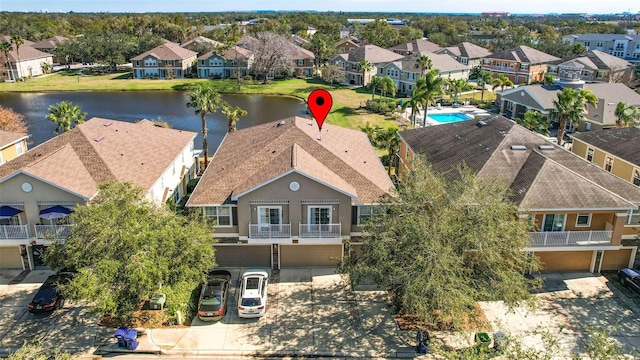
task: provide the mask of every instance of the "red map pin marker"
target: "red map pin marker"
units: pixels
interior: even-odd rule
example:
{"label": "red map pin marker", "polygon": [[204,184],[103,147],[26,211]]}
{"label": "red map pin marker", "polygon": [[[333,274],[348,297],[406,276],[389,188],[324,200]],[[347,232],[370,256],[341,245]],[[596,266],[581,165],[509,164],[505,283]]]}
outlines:
{"label": "red map pin marker", "polygon": [[325,119],[331,109],[332,105],[332,98],[329,92],[325,90],[321,89],[316,89],[309,94],[308,101],[308,106],[317,123],[320,131]]}

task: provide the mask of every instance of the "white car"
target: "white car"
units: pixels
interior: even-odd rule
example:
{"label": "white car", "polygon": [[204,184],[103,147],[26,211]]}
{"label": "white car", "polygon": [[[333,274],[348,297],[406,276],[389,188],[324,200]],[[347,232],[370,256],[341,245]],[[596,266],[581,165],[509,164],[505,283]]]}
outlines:
{"label": "white car", "polygon": [[268,273],[259,269],[249,269],[244,272],[241,279],[238,303],[238,315],[242,318],[262,317],[266,312]]}

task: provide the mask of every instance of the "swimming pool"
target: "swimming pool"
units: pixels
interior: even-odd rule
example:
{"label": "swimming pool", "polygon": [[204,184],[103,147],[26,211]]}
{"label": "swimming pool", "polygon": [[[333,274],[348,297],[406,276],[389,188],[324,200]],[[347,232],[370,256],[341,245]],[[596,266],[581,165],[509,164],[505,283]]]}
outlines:
{"label": "swimming pool", "polygon": [[461,113],[447,113],[445,114],[428,114],[428,118],[429,118],[439,123],[450,123],[464,121],[472,119],[472,117],[470,117]]}

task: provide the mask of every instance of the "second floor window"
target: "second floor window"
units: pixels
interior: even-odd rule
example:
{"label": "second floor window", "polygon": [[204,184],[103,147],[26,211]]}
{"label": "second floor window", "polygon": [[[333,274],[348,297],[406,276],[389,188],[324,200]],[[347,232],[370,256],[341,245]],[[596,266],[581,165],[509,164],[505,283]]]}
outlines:
{"label": "second floor window", "polygon": [[635,169],[632,181],[634,185],[639,186],[640,186],[640,169]]}
{"label": "second floor window", "polygon": [[606,157],[605,164],[605,170],[611,172],[612,170],[613,160],[614,159],[610,157]]}
{"label": "second floor window", "polygon": [[298,67],[299,66],[305,65],[304,64],[304,60],[302,59],[301,59],[297,60]]}
{"label": "second floor window", "polygon": [[591,214],[587,213],[579,213],[581,214],[577,214],[576,223],[576,227],[586,227],[590,226],[591,218]]}
{"label": "second floor window", "polygon": [[587,150],[587,154],[586,158],[589,162],[593,162],[594,150],[595,149],[589,148]]}
{"label": "second floor window", "polygon": [[225,206],[227,207],[221,206],[217,207],[204,207],[204,216],[207,216],[213,219],[214,226],[232,226],[231,211],[231,207]]}
{"label": "second floor window", "polygon": [[361,225],[373,217],[381,215],[384,213],[384,207],[380,206],[368,205],[358,206],[358,225]]}
{"label": "second floor window", "polygon": [[24,153],[24,151],[23,142],[21,141],[17,143],[16,144],[16,151],[17,155],[20,155]]}

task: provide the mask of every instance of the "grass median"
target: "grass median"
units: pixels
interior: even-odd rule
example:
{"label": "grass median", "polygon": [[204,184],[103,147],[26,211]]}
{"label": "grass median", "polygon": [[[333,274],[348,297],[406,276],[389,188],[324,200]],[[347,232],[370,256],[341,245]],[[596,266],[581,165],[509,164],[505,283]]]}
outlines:
{"label": "grass median", "polygon": [[292,79],[271,81],[266,85],[259,82],[241,80],[239,87],[236,80],[226,79],[222,80],[190,79],[157,80],[149,79],[131,79],[131,73],[117,73],[101,75],[89,75],[79,74],[75,71],[66,72],[64,71],[16,83],[0,83],[0,92],[54,92],[77,91],[187,91],[199,83],[210,82],[222,93],[231,94],[251,94],[291,96],[306,100],[311,91],[321,88],[329,91],[333,99],[333,109],[327,117],[329,123],[347,128],[358,129],[368,122],[373,126],[388,127],[398,125],[394,119],[371,113],[362,107],[371,96],[361,88],[353,88],[338,86],[330,86],[319,80],[313,79]]}

